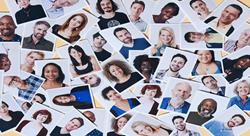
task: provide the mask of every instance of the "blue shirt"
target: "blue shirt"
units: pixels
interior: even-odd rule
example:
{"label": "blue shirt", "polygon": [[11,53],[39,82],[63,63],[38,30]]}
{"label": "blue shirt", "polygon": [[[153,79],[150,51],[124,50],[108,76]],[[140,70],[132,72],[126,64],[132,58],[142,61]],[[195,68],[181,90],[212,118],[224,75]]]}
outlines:
{"label": "blue shirt", "polygon": [[127,47],[123,46],[120,50],[120,53],[127,59],[129,54],[129,50],[143,50],[149,47],[150,45],[150,43],[144,38],[139,38],[137,39],[133,39],[133,47],[129,48],[131,47]]}
{"label": "blue shirt", "polygon": [[185,101],[184,102],[182,105],[177,108],[174,108],[171,104],[170,106],[170,102],[169,104],[171,98],[169,97],[165,97],[167,98],[163,98],[160,108],[163,109],[169,110],[182,113],[187,113],[188,110],[190,106],[190,103],[189,103]]}
{"label": "blue shirt", "polygon": [[85,89],[87,90],[76,91],[78,92],[72,92],[71,95],[74,95],[76,99],[76,102],[81,102],[92,103],[91,96],[89,90]]}
{"label": "blue shirt", "polygon": [[233,132],[231,128],[227,128],[225,127],[223,122],[216,121],[212,121],[210,122],[205,125],[204,126],[215,136],[234,136]]}
{"label": "blue shirt", "polygon": [[242,103],[242,100],[240,96],[234,96],[236,97],[232,97],[229,102],[227,108],[228,108],[234,105],[235,104],[242,110],[250,110],[250,99],[248,96],[245,104]]}
{"label": "blue shirt", "polygon": [[[111,107],[110,112],[116,117],[117,117],[125,113],[126,112],[128,111],[123,111],[125,110],[121,109],[118,107],[114,105],[113,107],[112,105],[112,109]],[[127,98],[129,105],[130,109],[132,109],[139,105],[140,103],[137,99],[133,98],[129,98],[128,100]]]}
{"label": "blue shirt", "polygon": [[47,13],[49,17],[49,18],[54,19],[64,15],[64,10],[61,6],[61,8],[53,8],[52,5],[53,5],[55,0],[42,0],[42,4]]}

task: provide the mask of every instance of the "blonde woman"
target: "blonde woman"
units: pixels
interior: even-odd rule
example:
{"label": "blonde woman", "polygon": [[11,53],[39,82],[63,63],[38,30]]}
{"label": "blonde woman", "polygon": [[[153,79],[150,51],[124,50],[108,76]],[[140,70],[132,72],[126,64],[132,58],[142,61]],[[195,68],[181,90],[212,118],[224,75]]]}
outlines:
{"label": "blonde woman", "polygon": [[29,73],[35,74],[35,72],[33,68],[34,66],[35,60],[40,60],[44,59],[45,54],[43,52],[35,51],[31,51],[26,55],[25,60],[23,64],[21,64],[20,68],[21,66],[21,70]]}
{"label": "blonde woman", "polygon": [[175,35],[173,29],[169,27],[162,27],[159,32],[158,39],[158,43],[153,47],[151,51],[152,51],[152,55],[157,56],[162,56],[162,55],[164,52],[166,47],[177,48],[178,50],[179,46],[178,44],[177,46],[175,39]]}

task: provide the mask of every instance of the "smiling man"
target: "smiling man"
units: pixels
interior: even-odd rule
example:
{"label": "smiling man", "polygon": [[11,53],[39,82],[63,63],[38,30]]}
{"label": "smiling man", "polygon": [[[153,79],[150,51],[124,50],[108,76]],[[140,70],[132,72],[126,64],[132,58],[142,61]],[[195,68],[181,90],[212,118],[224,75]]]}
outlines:
{"label": "smiling man", "polygon": [[210,93],[222,96],[225,96],[225,87],[220,87],[218,86],[218,82],[213,76],[209,75],[207,76],[203,76],[201,79],[202,82],[204,86],[206,86],[209,90]]}
{"label": "smiling man", "polygon": [[161,11],[159,15],[152,15],[154,23],[169,23],[168,20],[179,14],[179,8],[177,4],[172,2],[171,2],[167,4],[161,9]]}
{"label": "smiling man", "polygon": [[211,12],[210,13],[209,9],[206,4],[203,0],[191,0],[189,4],[190,4],[190,6],[200,17],[200,19],[204,20]]}

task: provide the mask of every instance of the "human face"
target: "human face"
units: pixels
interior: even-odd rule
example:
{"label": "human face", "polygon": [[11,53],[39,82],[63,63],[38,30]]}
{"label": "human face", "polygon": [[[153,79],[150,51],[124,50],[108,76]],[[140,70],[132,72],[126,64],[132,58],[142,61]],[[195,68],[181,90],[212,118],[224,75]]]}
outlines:
{"label": "human face", "polygon": [[204,64],[208,64],[212,62],[212,55],[210,51],[206,50],[201,50],[197,52],[199,62]]}
{"label": "human face", "polygon": [[131,10],[131,16],[139,17],[140,15],[144,10],[144,9],[143,5],[136,3],[132,5]]}
{"label": "human face", "polygon": [[177,72],[184,67],[185,63],[185,60],[183,58],[179,57],[177,57],[173,58],[173,59],[170,63],[170,67],[169,67],[171,71],[176,72]]}
{"label": "human face", "polygon": [[171,19],[173,16],[173,12],[174,14],[175,9],[171,7],[167,7],[163,9],[162,8],[160,15],[162,18],[162,19],[167,20]]}
{"label": "human face", "polygon": [[95,122],[96,119],[94,114],[93,113],[89,111],[86,111],[82,113],[87,117],[87,118],[93,122]]}
{"label": "human face", "polygon": [[117,77],[115,78],[119,79],[125,76],[124,73],[124,71],[119,67],[115,65],[111,65],[109,69],[109,73],[110,72],[112,76]]}
{"label": "human face", "polygon": [[78,51],[77,50],[72,48],[70,51],[70,56],[71,56],[75,59],[80,59],[82,55],[82,53]]}
{"label": "human face", "polygon": [[243,121],[240,117],[236,116],[235,117],[230,119],[227,123],[228,127],[232,128],[240,125]]}
{"label": "human face", "polygon": [[0,107],[0,115],[3,114],[8,114],[9,112],[7,105],[6,105],[2,103]]}
{"label": "human face", "polygon": [[175,87],[173,90],[173,97],[175,97],[176,99],[176,97],[180,98],[184,100],[188,99],[191,95],[191,91],[192,91],[190,87],[188,85],[184,84],[180,84],[176,86]]}
{"label": "human face", "polygon": [[136,131],[138,135],[146,136],[150,136],[154,134],[152,133],[154,133],[152,128],[150,126],[146,126],[142,124],[138,125],[134,128],[134,131]]}
{"label": "human face", "polygon": [[201,115],[206,116],[211,116],[212,112],[214,112],[215,108],[215,105],[213,105],[213,102],[208,100],[206,101],[205,101],[201,107],[201,112],[200,110]]}
{"label": "human face", "polygon": [[97,76],[95,75],[90,75],[83,77],[83,79],[82,80],[87,84],[93,85],[94,84],[97,82]]}
{"label": "human face", "polygon": [[100,3],[100,5],[103,11],[106,12],[113,12],[112,4],[110,0],[102,0]]}
{"label": "human face", "polygon": [[229,6],[223,10],[220,17],[219,22],[220,22],[227,25],[231,24],[234,20],[238,19],[240,12],[241,11],[239,11],[233,7],[231,6]]}
{"label": "human face", "polygon": [[132,38],[131,33],[124,29],[115,33],[116,37],[122,42],[126,44],[131,44],[132,42]]}
{"label": "human face", "polygon": [[11,76],[7,77],[4,77],[4,83],[8,86],[20,88],[24,83],[19,77],[15,76]]}
{"label": "human face", "polygon": [[236,65],[236,68],[241,69],[245,69],[249,67],[250,65],[250,59],[248,58],[242,58],[238,60],[235,65]]}
{"label": "human face", "polygon": [[237,91],[239,94],[239,96],[247,96],[248,95],[250,91],[250,87],[248,83],[246,82],[240,82],[237,87]]}
{"label": "human face", "polygon": [[120,100],[122,99],[120,94],[119,94],[115,91],[114,90],[110,90],[106,95],[108,98],[108,99],[113,101]]}
{"label": "human face", "polygon": [[154,98],[157,93],[157,89],[147,89],[146,88],[145,93],[144,95],[150,98]]}
{"label": "human face", "polygon": [[18,4],[20,8],[24,8],[24,9],[28,7],[30,3],[30,0],[18,0]]}
{"label": "human face", "polygon": [[204,85],[208,88],[214,90],[212,89],[217,89],[218,88],[217,81],[211,77],[206,77],[208,78],[204,78],[203,81]]}
{"label": "human face", "polygon": [[249,29],[247,30],[246,30],[242,33],[241,34],[239,38],[238,43],[239,45],[243,45],[243,47],[247,45],[249,45],[250,47],[250,29]]}
{"label": "human face", "polygon": [[37,25],[35,26],[33,31],[33,35],[36,39],[41,40],[43,38],[45,38],[43,37],[47,34],[47,30],[49,29],[46,25],[42,24]]}
{"label": "human face", "polygon": [[55,98],[56,101],[60,103],[64,103],[62,104],[66,103],[69,103],[71,100],[70,96],[59,96]]}
{"label": "human face", "polygon": [[196,42],[198,42],[203,41],[204,37],[204,34],[197,32],[191,32],[190,36],[190,40]]}
{"label": "human face", "polygon": [[32,52],[34,53],[32,53],[25,58],[27,59],[25,59],[27,64],[34,66],[35,60],[40,60],[44,58],[39,54],[37,53]]}
{"label": "human face", "polygon": [[105,45],[106,41],[102,36],[98,36],[93,39],[93,43],[94,47],[99,48],[101,48]]}
{"label": "human face", "polygon": [[32,103],[36,103],[35,102],[42,104],[44,102],[42,98],[36,95],[35,95],[33,99],[32,98]]}
{"label": "human face", "polygon": [[16,27],[14,23],[11,19],[11,17],[2,17],[0,20],[0,31],[1,35],[6,36],[10,36],[14,35]]}
{"label": "human face", "polygon": [[80,16],[76,16],[72,18],[69,22],[69,23],[68,27],[71,28],[76,28],[80,27],[83,21],[83,18]]}
{"label": "human face", "polygon": [[11,63],[11,62],[8,57],[3,57],[1,61],[0,59],[0,69],[3,70],[4,70],[4,72],[8,71],[10,69]]}
{"label": "human face", "polygon": [[179,131],[182,131],[186,129],[186,124],[182,118],[176,118],[174,121],[175,128]]}
{"label": "human face", "polygon": [[66,125],[65,127],[68,132],[69,130],[69,132],[73,130],[78,129],[81,125],[80,121],[76,119],[72,119],[74,120],[69,121]]}
{"label": "human face", "polygon": [[56,0],[53,5],[59,8],[62,7],[68,7],[73,5],[77,3],[79,0]]}
{"label": "human face", "polygon": [[117,124],[118,129],[121,130],[126,124],[128,120],[126,119],[128,118],[122,117],[118,119]]}
{"label": "human face", "polygon": [[141,67],[140,67],[142,72],[150,72],[152,69],[151,63],[148,61],[144,61],[141,63]]}
{"label": "human face", "polygon": [[173,39],[173,37],[171,33],[169,31],[165,30],[161,30],[159,37],[160,42],[165,45],[166,45],[170,44]]}
{"label": "human face", "polygon": [[49,81],[55,81],[59,76],[59,71],[56,66],[52,65],[47,65],[45,68],[44,73],[45,79]]}
{"label": "human face", "polygon": [[46,121],[48,117],[48,115],[38,114],[36,118],[36,120],[42,123]]}
{"label": "human face", "polygon": [[206,3],[201,0],[202,1],[197,1],[193,3],[191,4],[193,5],[191,5],[194,11],[200,15],[205,15],[203,14],[207,15],[209,12],[209,10],[207,6],[206,7]]}

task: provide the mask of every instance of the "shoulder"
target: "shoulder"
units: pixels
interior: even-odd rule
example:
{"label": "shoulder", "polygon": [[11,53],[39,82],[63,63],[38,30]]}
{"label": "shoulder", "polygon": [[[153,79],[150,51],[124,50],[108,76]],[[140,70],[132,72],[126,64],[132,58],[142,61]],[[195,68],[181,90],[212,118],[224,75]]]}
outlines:
{"label": "shoulder", "polygon": [[212,16],[210,17],[203,22],[208,23],[217,18],[218,17]]}
{"label": "shoulder", "polygon": [[38,9],[44,10],[43,9],[41,5],[33,5],[30,7],[37,10]]}
{"label": "shoulder", "polygon": [[128,16],[124,13],[120,12],[115,12],[115,14],[121,16],[119,15],[124,16]]}

